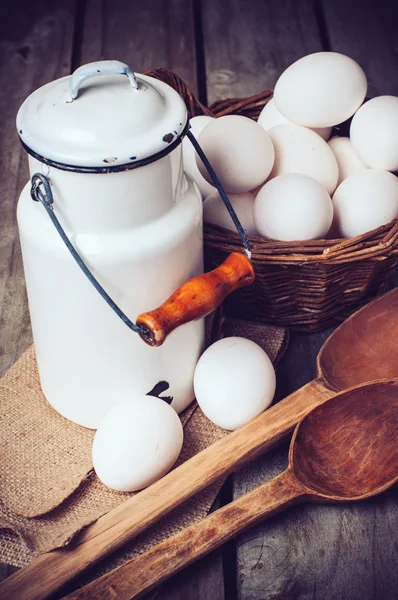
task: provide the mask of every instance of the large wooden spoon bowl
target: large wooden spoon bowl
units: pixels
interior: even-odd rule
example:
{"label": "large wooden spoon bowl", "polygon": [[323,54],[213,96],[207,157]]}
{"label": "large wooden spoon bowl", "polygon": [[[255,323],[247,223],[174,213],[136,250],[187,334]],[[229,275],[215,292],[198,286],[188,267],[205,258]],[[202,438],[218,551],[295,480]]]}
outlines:
{"label": "large wooden spoon bowl", "polygon": [[371,381],[398,377],[398,345],[396,341],[398,330],[398,290],[397,288],[356,312],[339,327],[335,331],[326,341],[319,353],[317,358],[318,378],[322,379],[329,388],[338,391],[357,385]]}
{"label": "large wooden spoon bowl", "polygon": [[310,496],[318,501],[345,501],[362,499],[382,492],[398,480],[398,382],[391,381],[367,385],[352,389],[331,399],[308,414],[295,431],[290,448],[289,463],[296,477],[310,491]]}

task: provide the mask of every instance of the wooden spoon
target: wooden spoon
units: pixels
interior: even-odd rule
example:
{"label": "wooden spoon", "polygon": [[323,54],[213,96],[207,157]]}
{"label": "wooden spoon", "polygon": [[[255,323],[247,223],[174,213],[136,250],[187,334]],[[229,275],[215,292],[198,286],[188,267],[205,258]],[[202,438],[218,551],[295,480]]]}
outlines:
{"label": "wooden spoon", "polygon": [[220,440],[192,458],[149,487],[101,517],[77,536],[70,545],[42,555],[0,584],[0,597],[9,600],[35,600],[44,599],[89,566],[108,555],[142,532],[189,498],[219,479],[237,469],[287,436],[301,419],[313,409],[342,389],[377,379],[398,377],[398,345],[395,340],[398,330],[398,288],[361,309],[344,322],[325,343],[318,356],[318,378],[309,383],[263,413],[243,427]]}
{"label": "wooden spoon", "polygon": [[149,591],[172,575],[256,523],[294,504],[305,502],[343,502],[361,500],[382,492],[398,481],[398,380],[377,382],[355,388],[337,395],[309,413],[296,427],[290,447],[288,468],[284,473],[221,509],[108,574],[67,596],[70,600],[102,600],[113,598],[120,600],[129,600]]}

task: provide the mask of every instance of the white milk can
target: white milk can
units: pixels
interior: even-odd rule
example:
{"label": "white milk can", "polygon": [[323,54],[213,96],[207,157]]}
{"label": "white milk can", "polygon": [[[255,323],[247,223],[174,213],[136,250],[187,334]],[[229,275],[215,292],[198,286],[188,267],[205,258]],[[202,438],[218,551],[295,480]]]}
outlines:
{"label": "white milk can", "polygon": [[[193,399],[193,371],[204,345],[204,319],[185,324],[173,331],[161,347],[149,347],[125,322],[134,322],[141,312],[153,309],[167,299],[174,290],[189,278],[202,273],[202,207],[197,187],[184,175],[180,143],[188,127],[187,109],[180,96],[167,84],[147,76],[132,73],[128,66],[117,61],[104,61],[83,66],[72,75],[46,84],[29,96],[20,108],[17,119],[18,132],[29,157],[30,175],[39,174],[32,183],[27,183],[20,197],[17,212],[32,327],[42,389],[49,403],[66,418],[89,428],[96,428],[108,410],[121,401],[129,399],[135,391],[145,394],[157,388],[172,398],[172,406],[180,413]],[[52,221],[53,214],[83,263],[123,316],[116,314],[85,275]],[[46,210],[38,200],[38,188],[51,199]]]}

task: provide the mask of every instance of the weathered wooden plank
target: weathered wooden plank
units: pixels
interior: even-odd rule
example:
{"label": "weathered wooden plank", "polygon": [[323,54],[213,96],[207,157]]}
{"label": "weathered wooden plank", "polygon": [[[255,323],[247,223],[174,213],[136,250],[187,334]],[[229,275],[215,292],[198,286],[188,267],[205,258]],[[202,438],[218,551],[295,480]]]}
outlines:
{"label": "weathered wooden plank", "polygon": [[[10,2],[0,4],[0,162],[1,166],[0,177],[1,198],[0,203],[0,376],[10,367],[31,342],[31,333],[16,220],[16,209],[18,197],[29,176],[26,153],[22,150],[15,128],[16,113],[24,100],[33,90],[53,79],[67,74],[70,70],[72,50],[75,3],[68,0],[63,0],[55,4],[48,0],[39,0],[32,2]],[[0,564],[0,580],[13,573],[17,569]]]}
{"label": "weathered wooden plank", "polygon": [[[118,59],[130,64],[135,71],[142,72],[157,67],[166,67],[181,76],[193,92],[197,92],[195,33],[193,2],[184,0],[151,0],[147,2],[115,0],[104,0],[99,11],[97,0],[87,0],[81,35],[81,42],[76,52],[77,66],[91,61],[109,59]],[[182,573],[174,577],[157,591],[156,600],[224,600],[222,552],[218,551],[200,561]]]}
{"label": "weathered wooden plank", "polygon": [[[310,52],[319,51],[322,47],[312,2],[267,1],[261,3],[225,0],[216,4],[203,0],[203,23],[205,58],[208,86],[207,93],[210,102],[224,97],[245,96],[273,87],[278,76],[291,62]],[[264,592],[264,576],[269,570],[262,560],[265,537],[261,528],[257,528],[237,541],[237,596],[245,600],[269,597]],[[286,462],[286,449],[273,454],[271,459],[260,459],[234,477],[234,498],[242,494],[282,471]],[[312,379],[314,367],[310,362],[301,364],[301,369],[296,369],[297,358],[289,353],[278,371],[278,399]],[[300,336],[298,343],[304,357],[309,344],[307,336]],[[288,538],[282,535],[282,546],[288,544]],[[270,575],[278,577],[276,564]],[[295,376],[289,376],[289,370],[293,367]]]}
{"label": "weathered wooden plank", "polygon": [[193,92],[197,92],[196,58],[193,9],[191,1],[179,0],[151,0],[146,2],[118,0],[106,0],[99,5],[96,0],[88,0],[84,17],[84,25],[81,49],[78,53],[78,59],[81,64],[97,60],[116,59],[129,63],[134,70],[141,72],[158,67],[164,67],[174,71],[181,76]]}
{"label": "weathered wooden plank", "polygon": [[223,586],[219,583],[223,581],[222,558],[222,551],[216,551],[169,580],[159,591],[153,598],[157,600],[187,600],[191,599],[224,600],[225,596]]}
{"label": "weathered wooden plank", "polygon": [[209,102],[228,97],[245,97],[273,87],[280,73],[292,62],[302,56],[322,49],[312,0],[265,0],[258,2],[251,0],[221,0],[217,3],[210,0],[203,0],[202,4],[205,59]]}
{"label": "weathered wooden plank", "polygon": [[[296,508],[241,536],[237,541],[237,596],[242,600],[274,599],[345,598],[350,599],[394,598],[398,583],[396,568],[397,546],[394,532],[398,524],[397,490],[391,490],[382,497],[360,505],[329,507],[316,506]],[[279,73],[294,60],[308,53],[328,48],[328,33],[324,28],[324,18],[334,14],[335,28],[329,37],[330,49],[347,53],[360,62],[369,75],[371,94],[394,93],[396,82],[396,43],[392,38],[393,25],[386,21],[388,13],[386,1],[372,18],[371,9],[377,7],[375,2],[324,2],[322,7],[319,3],[261,2],[225,0],[217,4],[204,0],[203,5],[205,56],[208,80],[208,96],[210,101],[229,96],[245,96],[273,86]],[[328,332],[319,335],[292,335],[290,349],[277,371],[278,399],[309,381],[315,374],[315,356]],[[239,496],[281,472],[287,464],[287,444],[272,454],[258,460],[234,477],[234,497]],[[360,18],[364,7],[368,12],[365,19]]]}
{"label": "weathered wooden plank", "polygon": [[0,122],[1,126],[0,147],[0,163],[2,167],[0,174],[1,197],[0,224],[1,231],[0,242],[0,375],[9,368],[31,341],[31,335],[25,291],[19,242],[16,226],[16,207],[19,194],[28,179],[27,158],[20,145],[15,128],[16,113],[23,101],[33,90],[47,82],[69,72],[72,50],[72,36],[74,16],[74,3],[66,0],[54,4],[49,0],[41,0],[36,2],[0,3]]}
{"label": "weathered wooden plank", "polygon": [[[331,2],[323,0],[319,4],[319,20],[325,35],[325,42],[330,50],[344,53],[357,60],[366,73],[368,81],[368,96],[373,97],[379,95],[398,95],[398,44],[396,32],[398,21],[398,3],[390,0],[379,0],[376,4],[375,0],[335,0]],[[398,285],[398,268],[391,277],[391,285]]]}
{"label": "weathered wooden plank", "polygon": [[[267,522],[261,527],[239,539],[239,552],[244,554],[244,560],[240,561],[239,577],[241,584],[239,598],[246,600],[256,600],[261,597],[270,600],[284,599],[305,600],[311,599],[328,600],[339,598],[350,600],[375,599],[392,600],[396,598],[397,581],[396,570],[397,555],[396,544],[396,533],[397,520],[392,518],[396,509],[398,495],[395,489],[382,497],[359,505],[322,507],[315,505],[296,508]],[[269,468],[279,473],[283,465],[281,455],[270,457]]]}
{"label": "weathered wooden plank", "polygon": [[[20,147],[15,131],[15,113],[25,97],[43,83],[70,72],[75,20],[75,3],[70,1],[59,3],[55,9],[50,1],[27,6],[2,6],[3,11],[0,15],[0,49],[3,68],[0,72],[1,90],[0,104],[3,136],[0,148],[0,154],[5,172],[2,183],[3,194],[1,227],[2,227],[0,264],[1,271],[2,365],[2,371],[6,370],[30,342],[31,338],[15,218],[16,199],[28,177],[26,158]],[[127,3],[105,3],[87,2],[87,15],[79,14],[77,35],[83,39],[76,39],[74,67],[91,60],[116,57],[131,63],[138,70],[143,71],[154,66],[165,66],[179,73],[196,92],[196,72],[192,4],[177,0],[171,2]],[[216,554],[173,581],[164,592],[166,598],[224,598],[222,580],[222,554]],[[1,566],[0,578],[11,573],[9,567]]]}
{"label": "weathered wooden plank", "polygon": [[0,565],[0,581],[1,581],[7,577],[12,575],[12,574],[18,570],[17,568],[9,565],[1,564]]}
{"label": "weathered wooden plank", "polygon": [[331,2],[327,0],[321,0],[321,16],[326,30],[328,43],[331,50],[344,53],[357,60],[365,71],[368,79],[368,96],[372,96],[389,94],[398,95],[398,45],[396,32],[398,24],[398,3],[390,0],[349,0],[335,0]]}
{"label": "weathered wooden plank", "polygon": [[[398,513],[397,508],[398,490],[394,488],[381,497],[359,504],[332,506],[306,506],[294,508],[240,537],[237,541],[237,550],[239,598],[246,600],[291,598],[297,600],[346,598],[352,600],[365,600],[377,598],[392,600],[396,597],[398,578],[396,567],[398,552],[396,529],[398,525]],[[329,331],[321,334],[297,334],[292,337],[288,352],[277,370],[279,384],[278,395],[283,395],[314,376],[316,353]],[[239,496],[278,474],[286,467],[288,444],[273,453],[256,461],[235,478],[235,495]]]}
{"label": "weathered wooden plank", "polygon": [[[226,594],[224,589],[223,556],[222,549],[218,549],[187,568],[164,583],[159,589],[153,600],[225,600]],[[220,505],[219,499],[217,499],[213,508],[216,510]]]}

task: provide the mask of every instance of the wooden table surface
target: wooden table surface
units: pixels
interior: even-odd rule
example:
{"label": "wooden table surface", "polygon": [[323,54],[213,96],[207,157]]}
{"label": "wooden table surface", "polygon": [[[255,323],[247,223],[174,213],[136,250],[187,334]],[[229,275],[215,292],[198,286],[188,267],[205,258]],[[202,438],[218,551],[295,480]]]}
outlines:
{"label": "wooden table surface", "polygon": [[[33,90],[51,80],[66,75],[83,63],[101,59],[118,59],[129,63],[138,73],[158,65],[174,70],[205,103],[229,96],[247,96],[273,86],[281,71],[299,57],[311,52],[330,50],[346,53],[360,63],[368,76],[369,95],[398,94],[398,3],[386,0],[219,0],[130,0],[57,0],[1,2],[0,11],[0,169],[1,187],[0,212],[0,376],[9,368],[32,341],[16,222],[16,205],[19,194],[28,179],[27,158],[18,141],[15,129],[15,117],[18,107]],[[360,504],[339,506],[309,506],[294,508],[253,529],[170,580],[157,593],[157,600],[311,600],[392,600],[398,598],[398,490],[396,486],[381,497]],[[314,377],[316,353],[331,330],[317,334],[292,334],[289,349],[278,368],[278,400]],[[287,461],[287,448],[285,444],[271,454],[256,461],[227,481],[220,498],[221,503],[228,502],[282,471]],[[16,569],[2,566],[0,577],[5,577]]]}

